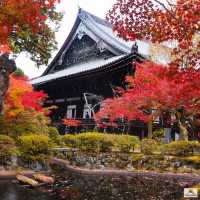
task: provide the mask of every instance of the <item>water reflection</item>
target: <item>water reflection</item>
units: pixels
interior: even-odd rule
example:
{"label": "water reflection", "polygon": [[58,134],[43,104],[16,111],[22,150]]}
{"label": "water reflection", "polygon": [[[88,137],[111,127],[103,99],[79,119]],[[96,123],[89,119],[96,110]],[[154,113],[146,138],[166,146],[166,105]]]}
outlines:
{"label": "water reflection", "polygon": [[35,190],[32,190],[26,189],[18,185],[8,181],[0,181],[0,200],[52,200],[52,198],[46,196],[46,195],[39,192]]}

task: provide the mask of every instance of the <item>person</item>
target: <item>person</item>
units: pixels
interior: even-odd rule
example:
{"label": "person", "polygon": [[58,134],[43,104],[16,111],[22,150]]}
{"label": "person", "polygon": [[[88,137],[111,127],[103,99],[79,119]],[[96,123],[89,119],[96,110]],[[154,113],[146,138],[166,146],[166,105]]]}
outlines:
{"label": "person", "polygon": [[86,112],[85,118],[88,119],[90,119],[90,116],[88,112]]}

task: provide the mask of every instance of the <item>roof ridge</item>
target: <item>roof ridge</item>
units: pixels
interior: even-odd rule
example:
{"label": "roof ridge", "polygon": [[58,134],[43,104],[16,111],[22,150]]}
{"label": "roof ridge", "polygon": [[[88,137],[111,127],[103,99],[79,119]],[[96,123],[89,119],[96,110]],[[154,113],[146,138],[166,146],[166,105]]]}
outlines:
{"label": "roof ridge", "polygon": [[79,6],[79,10],[78,14],[82,14],[81,13],[88,15],[93,18],[96,22],[108,27],[112,28],[112,24],[105,19],[103,19],[85,10],[80,7]]}

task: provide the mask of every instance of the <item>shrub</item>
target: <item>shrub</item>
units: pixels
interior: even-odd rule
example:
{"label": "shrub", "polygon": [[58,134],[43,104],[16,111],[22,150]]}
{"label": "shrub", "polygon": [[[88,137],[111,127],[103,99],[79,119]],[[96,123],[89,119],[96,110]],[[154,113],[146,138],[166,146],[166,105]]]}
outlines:
{"label": "shrub", "polygon": [[138,138],[134,136],[122,135],[108,134],[104,134],[96,132],[86,132],[88,133],[84,133],[76,135],[72,135],[66,134],[68,135],[63,136],[62,141],[69,147],[75,147],[80,149],[81,150],[86,151],[103,152],[110,151],[114,148],[116,148],[123,152],[128,152],[132,149],[133,149],[135,145],[139,142]]}
{"label": "shrub", "polygon": [[112,151],[113,145],[114,147],[114,142],[112,136],[109,134],[101,134],[101,137],[99,141],[100,141],[100,151],[105,152],[107,152]]}
{"label": "shrub", "polygon": [[99,141],[101,138],[101,136],[97,134],[85,133],[81,134],[80,133],[77,137],[78,141],[78,147],[82,150],[93,151],[97,151],[97,153],[100,149],[100,145]]}
{"label": "shrub", "polygon": [[67,134],[61,137],[63,138],[61,139],[64,144],[68,147],[77,148],[77,139],[75,135]]}
{"label": "shrub", "polygon": [[164,139],[164,130],[163,129],[159,129],[154,131],[153,132],[153,139],[155,139],[157,141],[161,141],[162,139],[163,137]]}
{"label": "shrub", "polygon": [[200,144],[199,142],[189,141],[176,141],[172,142],[168,144],[164,145],[163,152],[164,154],[168,155],[181,156],[185,156],[194,155],[194,152],[196,152],[200,153]]}
{"label": "shrub", "polygon": [[122,152],[130,152],[130,150],[133,150],[135,146],[135,145],[139,143],[139,141],[138,137],[134,136],[126,135],[116,135],[114,136],[115,144],[116,148]]}
{"label": "shrub", "polygon": [[159,146],[157,142],[155,140],[151,139],[143,139],[141,143],[141,149],[142,153],[147,154],[147,155],[154,154],[154,152],[158,151],[159,150]]}
{"label": "shrub", "polygon": [[49,137],[44,135],[40,135],[33,134],[29,135],[20,136],[18,142],[20,153],[21,157],[28,160],[41,160],[45,159],[49,155],[50,141]]}
{"label": "shrub", "polygon": [[49,132],[48,130],[49,137],[52,142],[52,143],[57,145],[61,144],[61,137],[57,129],[58,128],[53,127],[49,127]]}
{"label": "shrub", "polygon": [[5,135],[0,135],[0,158],[3,159],[8,159],[13,155],[17,154],[17,148],[16,148],[14,140],[10,137]]}
{"label": "shrub", "polygon": [[10,136],[16,139],[20,136],[24,135],[28,133],[35,134],[41,134],[48,135],[49,127],[48,125],[50,121],[49,118],[42,113],[38,112],[26,111],[22,112],[21,112],[14,118],[8,119],[4,117],[0,117],[0,125],[2,129],[2,133]]}
{"label": "shrub", "polygon": [[78,145],[78,147],[79,149],[88,151],[103,152],[108,151],[112,149],[113,143],[111,139],[108,134],[95,133],[95,132],[93,133],[84,133],[77,135]]}

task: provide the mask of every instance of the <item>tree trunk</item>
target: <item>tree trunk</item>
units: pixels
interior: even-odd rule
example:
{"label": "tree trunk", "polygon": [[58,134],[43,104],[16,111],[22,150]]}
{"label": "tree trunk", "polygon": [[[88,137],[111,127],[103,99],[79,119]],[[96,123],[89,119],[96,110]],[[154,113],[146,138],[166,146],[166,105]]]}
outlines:
{"label": "tree trunk", "polygon": [[171,141],[171,128],[164,128],[164,142],[166,143],[170,143]]}
{"label": "tree trunk", "polygon": [[128,135],[130,132],[131,127],[131,123],[129,122],[128,121],[128,125],[126,134]]}
{"label": "tree trunk", "polygon": [[148,124],[148,138],[151,139],[152,139],[153,135],[153,125],[152,121],[149,121]]}
{"label": "tree trunk", "polygon": [[3,109],[3,101],[5,96],[8,89],[9,83],[9,76],[12,72],[16,70],[16,65],[14,61],[9,59],[9,56],[6,54],[4,54],[0,56],[0,113],[2,113]]}

